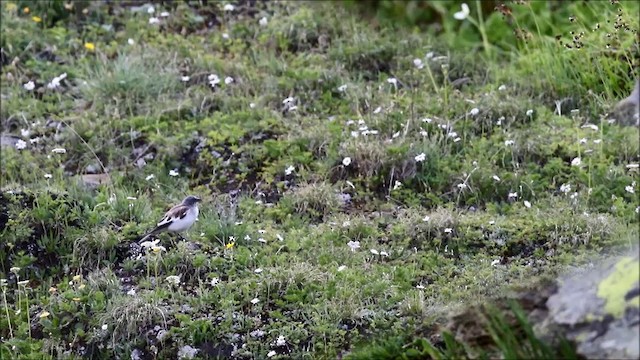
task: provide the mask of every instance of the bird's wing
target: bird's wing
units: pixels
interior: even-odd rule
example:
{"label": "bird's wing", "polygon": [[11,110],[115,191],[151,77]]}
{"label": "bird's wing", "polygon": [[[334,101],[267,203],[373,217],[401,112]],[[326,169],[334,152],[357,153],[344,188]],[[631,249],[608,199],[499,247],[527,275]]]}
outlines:
{"label": "bird's wing", "polygon": [[175,206],[165,213],[164,217],[157,223],[157,228],[161,228],[165,225],[168,226],[175,220],[179,219],[183,219],[188,213],[189,207],[181,204]]}

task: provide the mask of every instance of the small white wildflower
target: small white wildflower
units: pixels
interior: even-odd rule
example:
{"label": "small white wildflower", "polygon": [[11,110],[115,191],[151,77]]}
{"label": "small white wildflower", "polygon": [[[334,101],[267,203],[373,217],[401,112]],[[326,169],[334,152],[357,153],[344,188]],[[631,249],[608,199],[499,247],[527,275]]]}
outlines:
{"label": "small white wildflower", "polygon": [[502,125],[502,121],[506,119],[504,118],[506,117],[502,116],[497,120],[496,119],[496,124],[497,126],[501,126]]}
{"label": "small white wildflower", "polygon": [[194,348],[189,345],[185,345],[180,348],[177,355],[179,360],[180,359],[192,359],[196,356],[199,351],[198,349]]}
{"label": "small white wildflower", "polygon": [[42,139],[39,137],[35,137],[37,138],[33,138],[28,141],[32,144],[37,143]]}
{"label": "small white wildflower", "polygon": [[280,234],[276,234],[276,238],[280,241],[284,241],[284,237]]}
{"label": "small white wildflower", "polygon": [[415,286],[417,287],[416,288],[421,290],[426,288],[424,287],[426,286],[421,285],[423,284],[419,284]]}
{"label": "small white wildflower", "polygon": [[574,158],[571,162],[572,167],[573,166],[577,166],[581,165],[581,158],[579,157]]}
{"label": "small white wildflower", "polygon": [[160,22],[159,18],[155,17],[151,17],[150,19],[149,17],[148,23],[152,25],[154,24],[158,24]]}
{"label": "small white wildflower", "polygon": [[190,77],[185,75],[186,76],[181,76],[181,81],[184,82],[188,82],[190,79]]}
{"label": "small white wildflower", "polygon": [[67,77],[67,74],[65,73],[53,78],[50,83],[47,84],[47,88],[50,89],[55,89],[59,87],[60,86],[60,82]]}
{"label": "small white wildflower", "polygon": [[496,259],[491,262],[491,266],[495,266],[494,267],[500,264],[501,260],[500,262],[500,259]]}
{"label": "small white wildflower", "polygon": [[635,193],[634,187],[635,183],[635,182],[631,184],[633,185],[627,186],[625,187],[625,191],[627,191],[629,193],[633,193],[631,194]]}
{"label": "small white wildflower", "polygon": [[346,267],[348,266],[342,265],[338,267],[337,271],[340,272],[344,271],[344,270],[348,268]]}
{"label": "small white wildflower", "polygon": [[397,190],[401,188],[403,184],[399,181],[396,180],[393,187],[393,190]]}
{"label": "small white wildflower", "polygon": [[258,268],[254,270],[254,273],[258,274],[263,272],[263,269],[262,268]]}
{"label": "small white wildflower", "polygon": [[503,84],[499,86],[498,89],[499,91],[503,91],[507,89],[507,86]]}
{"label": "small white wildflower", "polygon": [[51,152],[59,154],[64,154],[66,153],[66,149],[62,148],[55,148],[51,150],[53,151]]}
{"label": "small white wildflower", "polygon": [[360,135],[358,131],[352,131],[351,130],[350,135],[355,138],[359,137],[359,135]]}
{"label": "small white wildflower", "polygon": [[224,9],[223,7],[224,11],[229,11],[229,12],[234,10],[235,8],[235,6],[231,4],[225,4]]}
{"label": "small white wildflower", "polygon": [[261,237],[257,239],[257,241],[263,243],[267,243],[267,240]]}
{"label": "small white wildflower", "polygon": [[30,280],[24,280],[23,281],[19,281],[18,280],[17,285],[25,286],[28,285]]}
{"label": "small white wildflower", "polygon": [[430,59],[434,57],[434,52],[430,52],[432,51],[428,52],[427,52],[425,56],[428,59]]}
{"label": "small white wildflower", "polygon": [[170,169],[169,175],[173,177],[177,177],[179,175],[179,171],[178,173],[177,169],[172,169],[171,171]]}
{"label": "small white wildflower", "polygon": [[130,37],[127,41],[129,45],[134,45],[135,43],[135,41],[131,38]]}
{"label": "small white wildflower", "polygon": [[387,83],[391,84],[397,87],[397,79],[393,77],[387,79]]}
{"label": "small white wildflower", "polygon": [[280,335],[277,339],[276,342],[276,346],[282,346],[286,345],[286,340],[284,336]]}
{"label": "small white wildflower", "polygon": [[261,301],[257,298],[255,298],[250,301],[250,302],[255,305],[256,304],[260,302]]}
{"label": "small white wildflower", "polygon": [[108,329],[108,325],[107,324],[103,324],[101,327],[102,330],[105,331]]}
{"label": "small white wildflower", "polygon": [[164,11],[160,13],[161,18],[162,17],[166,17],[170,16],[170,13],[166,11]]}
{"label": "small white wildflower", "polygon": [[446,233],[452,233],[452,230],[454,229],[450,228],[445,228],[444,231]]}
{"label": "small white wildflower", "polygon": [[234,78],[229,76],[227,76],[224,81],[226,85],[228,85],[234,82]]}
{"label": "small white wildflower", "polygon": [[421,130],[420,133],[420,135],[424,137],[428,136],[428,134],[425,130]]}
{"label": "small white wildflower", "polygon": [[475,115],[479,114],[479,109],[477,108],[473,108],[469,113],[469,115],[473,116],[477,116]]}
{"label": "small white wildflower", "polygon": [[424,153],[422,153],[418,155],[414,158],[416,162],[422,162],[426,160],[426,154]]}
{"label": "small white wildflower", "polygon": [[518,193],[516,192],[511,193],[511,191],[508,195],[509,200],[510,199],[519,197],[518,196]]}
{"label": "small white wildflower", "polygon": [[495,181],[499,182],[501,181],[500,177],[496,176],[498,175],[493,175],[492,177]]}
{"label": "small white wildflower", "polygon": [[457,187],[461,190],[466,189],[468,187],[466,183],[459,183],[461,184],[457,184]]}
{"label": "small white wildflower", "polygon": [[400,132],[398,131],[397,133],[396,131],[393,135],[392,133],[392,138],[394,139],[400,136]]}
{"label": "small white wildflower", "polygon": [[567,192],[571,191],[571,185],[569,184],[562,184],[560,187],[560,191],[564,193],[569,193]]}
{"label": "small white wildflower", "polygon": [[454,18],[457,20],[464,20],[469,16],[470,12],[470,10],[467,4],[466,3],[462,3],[461,6],[461,11],[454,13]]}
{"label": "small white wildflower", "polygon": [[346,91],[347,87],[347,86],[348,85],[344,84],[340,86],[336,89],[340,92],[342,92]]}
{"label": "small white wildflower", "polygon": [[146,182],[147,181],[151,180],[151,179],[155,178],[155,175],[153,174],[151,174],[145,177]]}
{"label": "small white wildflower", "polygon": [[379,255],[379,252],[375,249],[370,249],[370,252],[375,255]]}
{"label": "small white wildflower", "polygon": [[166,281],[170,283],[175,285],[179,285],[180,284],[181,276],[177,275],[173,275],[166,277],[165,280]]}
{"label": "small white wildflower", "polygon": [[128,195],[127,200],[137,200],[137,198],[135,197],[129,196]]}
{"label": "small white wildflower", "polygon": [[426,123],[430,123],[434,120],[433,119],[429,118],[424,118],[423,117],[422,122]]}
{"label": "small white wildflower", "polygon": [[35,86],[35,83],[32,81],[26,82],[23,86],[25,90],[30,91],[34,90]]}
{"label": "small white wildflower", "polygon": [[268,19],[266,17],[262,17],[259,21],[259,25],[264,27],[268,25]]}
{"label": "small white wildflower", "polygon": [[492,221],[489,221],[489,225],[495,225],[495,221],[494,220],[490,220]]}
{"label": "small white wildflower", "polygon": [[597,125],[591,124],[586,124],[580,127],[583,128],[589,128],[595,131],[599,131],[597,130],[599,129]]}
{"label": "small white wildflower", "polygon": [[428,222],[430,220],[430,216],[426,215],[422,220],[424,222]]}
{"label": "small white wildflower", "polygon": [[24,140],[20,139],[15,143],[15,148],[19,150],[25,149],[27,145],[27,144]]}
{"label": "small white wildflower", "polygon": [[285,169],[285,175],[288,176],[292,174],[295,170],[295,167],[291,165],[289,166]]}
{"label": "small white wildflower", "polygon": [[381,107],[377,107],[373,112],[375,114],[376,114],[380,113],[382,109]]}
{"label": "small white wildflower", "polygon": [[211,74],[208,76],[208,80],[211,87],[214,87],[221,82],[220,78],[215,74]]}
{"label": "small white wildflower", "polygon": [[504,142],[505,146],[510,146],[514,144],[515,142],[512,140],[507,140]]}
{"label": "small white wildflower", "polygon": [[350,157],[345,157],[344,159],[343,157],[342,164],[345,166],[349,166],[351,164],[352,160]]}
{"label": "small white wildflower", "polygon": [[527,208],[531,208],[531,203],[529,201],[525,200],[524,202],[524,206]]}
{"label": "small white wildflower", "polygon": [[52,178],[52,174],[46,173],[48,174],[44,174],[44,176],[46,179],[50,179]]}
{"label": "small white wildflower", "polygon": [[149,14],[153,14],[155,12],[155,8],[153,6],[149,6],[147,9],[147,13]]}
{"label": "small white wildflower", "polygon": [[216,286],[218,285],[220,281],[219,278],[215,277],[211,279],[210,284],[212,286]]}
{"label": "small white wildflower", "polygon": [[272,350],[267,353],[267,357],[270,357],[268,358],[275,356],[277,354],[276,351]]}
{"label": "small white wildflower", "polygon": [[222,33],[222,38],[225,39],[229,39],[229,34],[227,33]]}
{"label": "small white wildflower", "polygon": [[385,251],[380,251],[380,255],[383,256],[387,257],[390,255]]}
{"label": "small white wildflower", "polygon": [[579,140],[579,144],[586,144],[588,140],[587,138],[583,138]]}
{"label": "small white wildflower", "polygon": [[127,290],[127,295],[131,296],[135,296],[136,295],[136,291],[135,288],[130,289],[128,292]]}
{"label": "small white wildflower", "polygon": [[258,233],[263,234],[267,233],[266,232],[266,230],[262,229],[260,229],[259,228]]}
{"label": "small white wildflower", "polygon": [[454,138],[458,136],[457,132],[453,131],[450,132],[446,135],[449,137],[454,137]]}
{"label": "small white wildflower", "polygon": [[530,116],[529,117],[533,115],[533,111],[534,110],[530,109],[526,111],[526,116]]}
{"label": "small white wildflower", "polygon": [[291,97],[288,97],[286,98],[281,102],[285,105],[290,104],[295,102],[295,98]]}
{"label": "small white wildflower", "polygon": [[424,65],[421,59],[417,58],[413,60],[413,63],[416,68],[421,69],[425,66]]}
{"label": "small white wildflower", "polygon": [[349,241],[347,244],[348,246],[351,250],[353,252],[359,248],[360,248],[360,242],[358,241]]}
{"label": "small white wildflower", "polygon": [[598,144],[603,140],[601,139],[595,139],[592,141],[596,144]]}
{"label": "small white wildflower", "polygon": [[457,137],[453,139],[454,142],[458,142],[462,140],[461,139],[460,137]]}
{"label": "small white wildflower", "polygon": [[640,165],[637,163],[633,163],[626,165],[626,168],[631,170],[632,169],[638,169]]}

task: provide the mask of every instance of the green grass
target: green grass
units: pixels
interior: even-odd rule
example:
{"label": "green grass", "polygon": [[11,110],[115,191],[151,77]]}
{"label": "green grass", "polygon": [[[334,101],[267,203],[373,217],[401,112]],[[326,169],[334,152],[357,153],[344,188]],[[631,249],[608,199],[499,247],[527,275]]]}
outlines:
{"label": "green grass", "polygon": [[[568,266],[577,266],[638,240],[638,182],[639,143],[638,128],[607,121],[611,108],[631,91],[638,59],[636,2],[591,2],[554,7],[537,2],[509,6],[513,15],[483,12],[481,20],[473,2],[468,20],[453,19],[461,3],[437,3],[433,9],[404,3],[381,2],[375,17],[353,4],[270,2],[226,10],[223,3],[178,3],[154,8],[97,3],[67,8],[61,1],[2,3],[2,59],[0,253],[2,358],[129,358],[134,354],[172,359],[198,348],[197,357],[274,358],[368,358],[405,350],[406,358],[444,358],[502,354],[506,357],[569,356],[571,349],[539,342],[522,313],[516,310],[517,322],[505,322],[500,312],[489,316],[484,328],[494,345],[483,346],[439,330],[453,310],[506,297],[516,285],[550,278]],[[153,227],[169,205],[180,201],[187,193],[202,196],[200,219],[181,242],[163,234],[156,250],[136,247],[141,234]],[[581,50],[566,48],[570,36],[580,36]],[[419,9],[439,15],[422,24]],[[50,81],[66,73],[56,88]]]}

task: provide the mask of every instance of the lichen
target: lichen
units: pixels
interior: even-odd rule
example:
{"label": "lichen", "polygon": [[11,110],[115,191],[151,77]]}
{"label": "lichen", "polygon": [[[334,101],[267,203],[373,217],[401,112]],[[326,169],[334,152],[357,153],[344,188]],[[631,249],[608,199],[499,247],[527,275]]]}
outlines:
{"label": "lichen", "polygon": [[625,300],[625,296],[635,285],[637,286],[640,275],[640,264],[638,260],[630,257],[624,257],[616,264],[613,272],[599,283],[597,296],[605,300],[605,305],[604,310],[615,317],[620,318],[624,312],[625,308],[629,306],[640,307],[640,296],[637,295],[629,300]]}

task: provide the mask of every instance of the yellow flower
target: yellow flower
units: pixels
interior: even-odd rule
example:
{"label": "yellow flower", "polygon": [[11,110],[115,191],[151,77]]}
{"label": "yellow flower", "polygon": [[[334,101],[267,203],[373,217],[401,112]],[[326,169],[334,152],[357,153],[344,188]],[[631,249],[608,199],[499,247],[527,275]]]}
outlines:
{"label": "yellow flower", "polygon": [[50,314],[49,312],[45,310],[45,311],[42,312],[39,316],[39,318],[45,318],[49,316]]}
{"label": "yellow flower", "polygon": [[89,43],[85,43],[84,46],[87,50],[92,51],[96,50],[95,49],[95,47],[94,43],[88,42]]}
{"label": "yellow flower", "polygon": [[73,281],[76,281],[77,282],[81,280],[81,275],[76,275],[73,277]]}
{"label": "yellow flower", "polygon": [[34,22],[38,23],[42,21],[42,19],[41,18],[37,16],[33,16],[32,19]]}
{"label": "yellow flower", "polygon": [[56,292],[58,290],[54,287],[50,287],[49,292],[52,294]]}
{"label": "yellow flower", "polygon": [[79,297],[74,297],[72,300],[76,302],[78,302],[82,299]]}
{"label": "yellow flower", "polygon": [[23,13],[25,14],[29,14],[30,10],[29,7],[25,7],[24,9],[23,7]]}
{"label": "yellow flower", "polygon": [[231,249],[233,248],[235,244],[234,242],[231,242],[225,245],[226,249]]}
{"label": "yellow flower", "polygon": [[81,290],[85,288],[87,286],[84,284],[80,284],[82,285],[79,285],[78,289]]}
{"label": "yellow flower", "polygon": [[73,8],[73,3],[66,3],[65,1],[64,6],[64,8],[67,10],[72,10]]}

